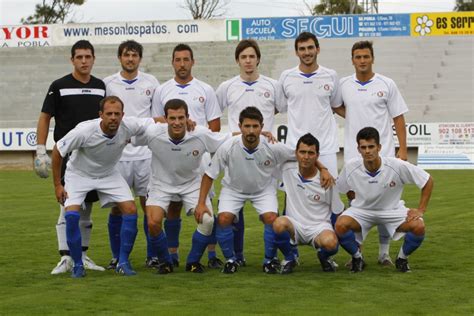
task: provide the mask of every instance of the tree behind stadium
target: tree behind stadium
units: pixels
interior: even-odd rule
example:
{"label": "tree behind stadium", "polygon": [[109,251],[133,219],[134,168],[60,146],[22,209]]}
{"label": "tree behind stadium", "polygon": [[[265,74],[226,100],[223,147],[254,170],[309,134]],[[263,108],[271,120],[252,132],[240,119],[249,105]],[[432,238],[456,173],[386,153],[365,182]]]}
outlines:
{"label": "tree behind stadium", "polygon": [[[25,18],[20,19],[22,24],[53,24],[60,23],[64,24],[66,19],[71,13],[73,10],[74,6],[79,6],[83,4],[87,0],[43,0],[41,4],[36,4],[35,9],[35,13]],[[66,22],[72,22],[71,20]]]}

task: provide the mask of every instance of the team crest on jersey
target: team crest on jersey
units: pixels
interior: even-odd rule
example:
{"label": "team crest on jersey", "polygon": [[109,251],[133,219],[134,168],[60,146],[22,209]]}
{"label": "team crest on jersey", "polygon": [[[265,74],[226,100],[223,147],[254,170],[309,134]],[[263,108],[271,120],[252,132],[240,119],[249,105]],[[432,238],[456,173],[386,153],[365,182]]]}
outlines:
{"label": "team crest on jersey", "polygon": [[264,95],[265,98],[269,98],[270,96],[270,92],[266,91],[265,91],[263,95]]}
{"label": "team crest on jersey", "polygon": [[264,166],[268,166],[272,163],[271,162],[270,160],[266,160],[264,163]]}
{"label": "team crest on jersey", "polygon": [[328,84],[326,84],[323,86],[324,90],[329,91],[330,89],[330,85]]}
{"label": "team crest on jersey", "polygon": [[319,194],[315,194],[313,197],[313,200],[318,201],[321,199],[320,195]]}
{"label": "team crest on jersey", "polygon": [[151,94],[151,92],[148,88],[145,92],[146,96],[150,96]]}
{"label": "team crest on jersey", "polygon": [[384,92],[382,91],[378,91],[377,94],[378,97],[383,97],[384,96]]}
{"label": "team crest on jersey", "polygon": [[194,150],[192,153],[192,155],[196,157],[197,156],[199,155],[199,150]]}
{"label": "team crest on jersey", "polygon": [[393,181],[391,181],[389,185],[391,187],[395,187],[396,185],[397,184]]}
{"label": "team crest on jersey", "polygon": [[202,103],[206,102],[205,101],[205,98],[202,96],[199,97],[199,102]]}

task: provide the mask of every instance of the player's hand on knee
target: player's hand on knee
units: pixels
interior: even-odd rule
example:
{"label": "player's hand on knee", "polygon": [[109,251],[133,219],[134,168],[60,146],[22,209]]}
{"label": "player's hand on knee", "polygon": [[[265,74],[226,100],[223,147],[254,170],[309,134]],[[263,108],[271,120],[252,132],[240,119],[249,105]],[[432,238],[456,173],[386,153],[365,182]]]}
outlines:
{"label": "player's hand on knee", "polygon": [[420,210],[418,209],[409,209],[409,211],[407,213],[406,222],[408,222],[422,218],[424,213]]}
{"label": "player's hand on knee", "polygon": [[320,170],[320,176],[321,186],[326,190],[330,188],[335,184],[335,180],[326,168],[324,168]]}
{"label": "player's hand on knee", "polygon": [[205,205],[200,205],[198,204],[195,209],[194,211],[194,215],[197,223],[202,223],[203,217],[205,213],[212,217],[212,214],[208,207]]}
{"label": "player's hand on knee", "polygon": [[42,178],[48,178],[50,169],[51,169],[51,160],[47,153],[46,154],[46,149],[45,145],[37,145],[37,149],[36,154],[34,161],[34,168],[37,175]]}
{"label": "player's hand on knee", "polygon": [[68,195],[63,186],[61,185],[59,185],[55,187],[55,193],[57,201],[62,205],[64,205],[65,200],[67,199]]}

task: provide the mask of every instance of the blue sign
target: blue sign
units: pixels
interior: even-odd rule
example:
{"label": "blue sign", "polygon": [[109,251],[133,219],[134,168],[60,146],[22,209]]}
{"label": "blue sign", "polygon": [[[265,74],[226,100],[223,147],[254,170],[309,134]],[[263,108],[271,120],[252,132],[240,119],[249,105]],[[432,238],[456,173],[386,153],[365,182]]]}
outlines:
{"label": "blue sign", "polygon": [[380,15],[361,15],[327,16],[296,17],[276,18],[252,18],[242,19],[242,38],[246,39],[251,38],[258,40],[272,40],[291,39],[295,38],[302,32],[307,31],[312,33],[321,38],[337,38],[360,37],[391,36],[410,36],[410,14],[382,14]]}

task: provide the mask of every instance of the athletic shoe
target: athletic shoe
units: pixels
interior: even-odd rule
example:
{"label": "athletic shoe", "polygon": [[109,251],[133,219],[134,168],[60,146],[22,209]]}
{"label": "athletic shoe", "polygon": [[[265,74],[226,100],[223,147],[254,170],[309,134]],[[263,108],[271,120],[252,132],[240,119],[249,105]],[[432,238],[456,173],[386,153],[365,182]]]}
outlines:
{"label": "athletic shoe", "polygon": [[116,258],[112,258],[107,267],[105,268],[108,270],[116,270],[118,263],[118,259]]}
{"label": "athletic shoe", "polygon": [[283,274],[288,274],[292,273],[294,269],[297,265],[296,261],[294,260],[289,261],[285,260],[284,259],[281,263],[281,268],[280,273]]}
{"label": "athletic shoe", "polygon": [[223,273],[228,274],[232,274],[236,272],[237,272],[239,266],[236,261],[232,260],[228,260],[225,264],[223,269],[222,272]]}
{"label": "athletic shoe", "polygon": [[156,257],[148,257],[145,261],[145,267],[150,268],[158,268],[158,267],[160,263],[158,258]]}
{"label": "athletic shoe", "polygon": [[195,273],[201,273],[205,272],[204,267],[201,263],[197,262],[193,262],[195,263],[187,263],[186,265],[186,269],[184,270],[189,271]]}
{"label": "athletic shoe", "polygon": [[398,257],[395,262],[396,269],[404,273],[411,272],[411,270],[408,264],[408,260],[407,259],[403,259]]}
{"label": "athletic shoe", "polygon": [[267,273],[268,274],[275,274],[279,273],[281,268],[279,260],[275,258],[271,260],[264,263],[262,269],[263,267],[263,272]]}
{"label": "athletic shoe", "polygon": [[130,262],[126,261],[128,262],[120,263],[118,264],[115,271],[119,274],[125,276],[132,276],[137,274],[133,269],[130,263]]}
{"label": "athletic shoe", "polygon": [[246,267],[246,262],[245,258],[241,258],[243,259],[236,259],[235,261],[239,267]]}
{"label": "athletic shoe", "polygon": [[208,263],[208,267],[212,269],[220,269],[222,268],[224,264],[219,258],[215,257],[210,259],[209,259]]}
{"label": "athletic shoe", "polygon": [[390,254],[384,254],[378,258],[378,264],[379,264],[383,266],[394,266],[394,265],[389,255]]}
{"label": "athletic shoe", "polygon": [[83,265],[77,265],[72,268],[71,277],[74,278],[81,278],[85,277],[85,269]]}
{"label": "athletic shoe", "polygon": [[65,273],[71,271],[72,271],[73,265],[73,261],[71,257],[66,255],[63,255],[60,260],[56,266],[51,272],[52,275],[55,275]]}
{"label": "athletic shoe", "polygon": [[174,267],[172,263],[168,262],[162,262],[164,263],[160,263],[157,268],[157,274],[168,274],[173,272],[173,267]]}
{"label": "athletic shoe", "polygon": [[321,265],[323,271],[326,272],[334,272],[336,271],[336,267],[333,264],[331,258],[326,258],[319,252],[317,252],[317,255]]}
{"label": "athletic shoe", "polygon": [[352,263],[351,270],[349,270],[353,273],[361,272],[363,271],[365,267],[365,263],[362,257],[358,257],[360,258],[352,258]]}
{"label": "athletic shoe", "polygon": [[83,254],[82,257],[83,264],[85,269],[99,271],[105,271],[105,268],[96,264],[94,261],[85,254]]}
{"label": "athletic shoe", "polygon": [[334,268],[338,268],[339,266],[333,257],[330,257],[327,259],[328,261]]}

